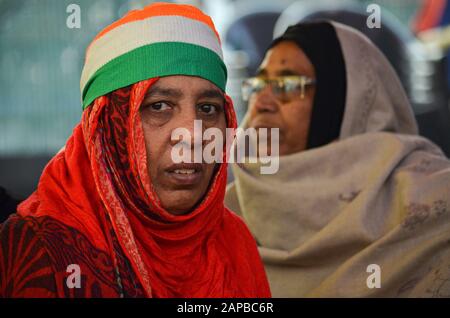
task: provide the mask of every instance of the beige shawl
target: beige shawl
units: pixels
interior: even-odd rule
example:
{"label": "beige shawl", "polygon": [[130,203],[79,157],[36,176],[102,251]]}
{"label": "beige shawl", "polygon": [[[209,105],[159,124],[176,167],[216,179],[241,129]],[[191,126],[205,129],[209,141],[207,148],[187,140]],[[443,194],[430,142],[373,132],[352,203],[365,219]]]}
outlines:
{"label": "beige shawl", "polygon": [[417,128],[409,104],[399,81],[392,68],[382,54],[361,34],[340,24],[333,24],[340,40],[346,64],[347,78],[347,102],[339,140],[329,145],[280,158],[280,170],[274,175],[260,175],[259,164],[232,165],[236,181],[228,186],[225,204],[243,217],[258,243],[274,297],[450,297],[450,162],[436,145],[417,135]]}

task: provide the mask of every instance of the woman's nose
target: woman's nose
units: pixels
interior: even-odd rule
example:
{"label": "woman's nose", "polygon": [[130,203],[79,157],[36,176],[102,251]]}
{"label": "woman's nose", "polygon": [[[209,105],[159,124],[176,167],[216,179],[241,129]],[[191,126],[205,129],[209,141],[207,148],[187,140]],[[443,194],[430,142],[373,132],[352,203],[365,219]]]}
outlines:
{"label": "woman's nose", "polygon": [[195,109],[195,105],[189,105],[182,110],[173,120],[172,125],[174,130],[178,131],[174,134],[179,138],[171,138],[171,142],[172,146],[180,142],[189,142],[192,149],[198,144],[202,144],[203,142],[202,138],[205,127],[201,120],[197,118]]}
{"label": "woman's nose", "polygon": [[278,111],[278,102],[271,88],[268,84],[264,89],[257,93],[256,94],[253,99],[253,105],[252,105],[257,112],[261,113],[266,112],[273,113]]}

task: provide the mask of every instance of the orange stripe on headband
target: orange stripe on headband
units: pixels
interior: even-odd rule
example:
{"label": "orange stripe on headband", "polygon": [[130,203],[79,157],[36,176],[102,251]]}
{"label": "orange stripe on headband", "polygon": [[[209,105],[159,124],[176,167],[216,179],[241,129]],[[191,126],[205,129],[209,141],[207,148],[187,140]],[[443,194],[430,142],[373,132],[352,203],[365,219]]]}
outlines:
{"label": "orange stripe on headband", "polygon": [[220,38],[218,33],[215,28],[213,23],[210,17],[202,13],[199,9],[195,7],[190,5],[186,5],[163,3],[157,3],[150,5],[141,10],[135,10],[131,11],[125,16],[119,20],[113,23],[107,27],[98,34],[93,41],[94,42],[99,38],[114,29],[120,26],[133,21],[143,20],[150,17],[159,16],[181,16],[202,22],[206,24],[213,30],[217,37],[220,44]]}

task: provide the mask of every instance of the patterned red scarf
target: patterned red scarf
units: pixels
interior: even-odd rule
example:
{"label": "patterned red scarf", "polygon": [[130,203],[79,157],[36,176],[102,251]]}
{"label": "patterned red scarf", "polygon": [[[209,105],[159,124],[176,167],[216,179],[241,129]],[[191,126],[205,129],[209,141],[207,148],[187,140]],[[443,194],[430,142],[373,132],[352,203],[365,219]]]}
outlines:
{"label": "patterned red scarf", "polygon": [[[81,124],[76,127],[64,150],[57,155],[44,170],[37,191],[18,208],[21,215],[50,216],[81,231],[98,248],[108,252],[116,263],[111,235],[115,235],[148,297],[269,297],[270,293],[262,264],[254,240],[241,220],[224,207],[223,201],[226,187],[227,165],[221,164],[203,201],[189,214],[181,216],[171,215],[161,207],[148,174],[145,144],[139,110],[146,92],[157,79],[150,79],[116,91],[96,99],[91,106],[84,111]],[[226,118],[228,128],[236,128],[236,119],[231,100],[227,97]],[[107,224],[112,224],[114,234],[108,233]]]}

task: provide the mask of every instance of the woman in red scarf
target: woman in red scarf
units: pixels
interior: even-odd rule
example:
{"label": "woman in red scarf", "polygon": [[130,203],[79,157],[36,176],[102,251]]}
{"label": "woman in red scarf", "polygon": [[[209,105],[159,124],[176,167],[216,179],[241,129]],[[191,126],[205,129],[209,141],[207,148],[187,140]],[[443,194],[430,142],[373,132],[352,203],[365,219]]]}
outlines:
{"label": "woman in red scarf", "polygon": [[[84,110],[81,122],[74,130],[64,149],[53,158],[44,170],[37,189],[0,228],[0,296],[5,297],[270,297],[268,284],[255,242],[242,220],[225,208],[223,203],[226,183],[226,163],[219,163],[178,166],[170,162],[170,151],[174,145],[170,138],[170,129],[177,127],[192,128],[194,119],[201,119],[207,126],[221,129],[237,127],[232,102],[225,93],[226,70],[217,50],[217,43],[211,43],[216,33],[209,18],[194,7],[156,3],[140,11],[132,12],[102,32],[88,49],[82,81],[82,90]],[[152,30],[167,30],[164,34],[151,34]],[[151,35],[143,39],[141,30]]]}

